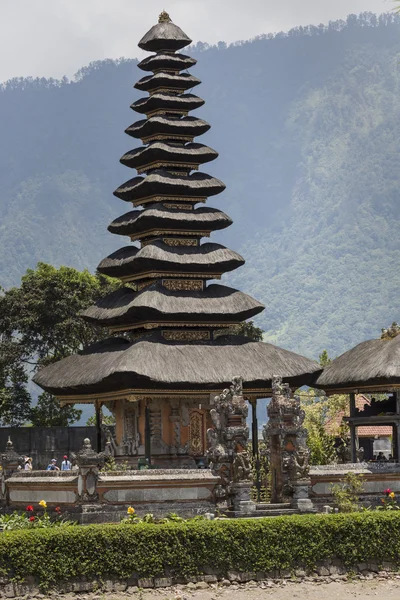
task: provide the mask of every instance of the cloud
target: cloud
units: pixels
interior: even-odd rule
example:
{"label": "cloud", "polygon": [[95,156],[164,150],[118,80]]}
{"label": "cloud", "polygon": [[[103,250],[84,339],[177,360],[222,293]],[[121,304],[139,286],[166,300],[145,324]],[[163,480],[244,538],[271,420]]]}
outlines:
{"label": "cloud", "polygon": [[297,25],[314,24],[345,17],[350,13],[357,13],[365,11],[382,12],[392,9],[392,2],[383,0],[278,0],[152,0],[40,0],[0,0],[0,81],[17,76],[39,76],[52,77],[70,76],[82,66],[92,61],[106,58],[135,57],[139,54],[137,43],[144,33],[157,21],[158,15],[165,7],[173,19],[195,41],[201,40],[212,43],[222,40],[230,42],[240,39],[248,39],[258,34],[287,30]]}

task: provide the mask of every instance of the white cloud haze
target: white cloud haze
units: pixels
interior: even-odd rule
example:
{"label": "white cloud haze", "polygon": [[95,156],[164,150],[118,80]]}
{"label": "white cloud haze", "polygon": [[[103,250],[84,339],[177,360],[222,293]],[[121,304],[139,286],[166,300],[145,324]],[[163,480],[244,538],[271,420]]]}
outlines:
{"label": "white cloud haze", "polygon": [[170,13],[172,19],[195,41],[214,43],[220,40],[230,42],[240,39],[248,39],[258,34],[287,30],[298,25],[326,23],[330,20],[345,18],[348,14],[369,11],[379,13],[391,10],[394,3],[390,0],[58,0],[0,0],[0,81],[19,76],[40,76],[51,77],[71,76],[81,67],[92,61],[107,58],[134,57],[138,55],[137,43],[144,33],[157,21],[159,13],[164,9]]}

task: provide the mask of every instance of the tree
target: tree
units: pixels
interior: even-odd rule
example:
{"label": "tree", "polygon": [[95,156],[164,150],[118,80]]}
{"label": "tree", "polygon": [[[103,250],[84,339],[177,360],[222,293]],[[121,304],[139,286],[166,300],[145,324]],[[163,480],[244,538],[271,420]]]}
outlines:
{"label": "tree", "polygon": [[[102,414],[101,420],[102,424],[106,425],[107,426],[111,426],[115,425],[115,419],[114,415],[106,415]],[[86,424],[88,426],[92,426],[96,425],[96,419],[95,415],[93,415],[87,419]]]}
{"label": "tree", "polygon": [[49,427],[60,426],[65,427],[70,425],[77,421],[82,416],[82,411],[78,409],[75,409],[73,405],[60,406],[60,402],[53,396],[47,392],[43,392],[38,399],[37,406],[30,408],[30,420],[33,426],[44,426]]}
{"label": "tree", "polygon": [[0,289],[0,423],[19,425],[30,418],[35,425],[53,425],[70,424],[80,417],[80,412],[71,407],[60,407],[56,400],[48,394],[40,395],[38,406],[30,409],[31,398],[27,386],[29,375],[38,369],[78,351],[84,347],[107,336],[107,331],[101,328],[94,328],[86,323],[78,316],[79,312],[118,287],[119,283],[99,274],[93,275],[86,270],[82,272],[69,267],[56,268],[44,263],[38,263],[36,270],[29,269],[23,277],[20,286],[6,291]]}
{"label": "tree", "polygon": [[320,366],[324,368],[332,362],[333,361],[329,358],[327,350],[324,350],[319,356],[319,362]]}

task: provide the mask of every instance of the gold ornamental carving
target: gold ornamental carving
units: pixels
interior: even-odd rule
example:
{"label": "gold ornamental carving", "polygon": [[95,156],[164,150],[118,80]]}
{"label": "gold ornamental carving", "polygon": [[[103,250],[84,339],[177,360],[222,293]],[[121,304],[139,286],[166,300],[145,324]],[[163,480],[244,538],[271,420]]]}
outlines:
{"label": "gold ornamental carving", "polygon": [[185,204],[179,203],[181,204],[173,203],[166,203],[163,205],[167,208],[181,210],[189,211],[194,209],[193,205],[191,204]]}
{"label": "gold ornamental carving", "polygon": [[161,161],[150,163],[136,169],[138,174],[143,174],[150,170],[155,169],[164,168],[170,170],[175,168],[179,168],[191,170],[198,170],[199,166],[199,163],[197,164],[192,163],[192,164],[180,162],[175,162],[165,160],[167,161]]}
{"label": "gold ornamental carving", "polygon": [[203,291],[203,280],[199,280],[169,279],[164,279],[162,283],[165,288],[171,291]]}
{"label": "gold ornamental carving", "polygon": [[146,272],[135,275],[125,276],[118,277],[124,283],[134,282],[139,280],[158,279],[170,278],[195,279],[201,279],[205,280],[210,279],[214,279],[218,280],[221,279],[222,274],[218,274],[196,273],[189,273],[167,272],[162,273],[160,272]]}
{"label": "gold ornamental carving", "polygon": [[173,247],[185,246],[189,247],[198,246],[199,240],[194,238],[163,238],[163,242],[167,245]]}
{"label": "gold ornamental carving", "polygon": [[134,207],[150,203],[167,202],[169,201],[173,203],[178,202],[176,203],[182,204],[183,202],[194,203],[205,203],[208,197],[191,197],[187,196],[183,197],[177,197],[166,195],[153,195],[146,197],[139,199],[141,200],[132,201],[132,204]]}
{"label": "gold ornamental carving", "polygon": [[162,336],[168,341],[206,341],[210,340],[210,331],[186,331],[182,330],[178,331],[164,330],[166,331],[162,331]]}
{"label": "gold ornamental carving", "polygon": [[200,456],[204,455],[205,451],[205,445],[204,441],[205,437],[204,414],[198,410],[190,410],[189,433],[189,454],[196,456]]}

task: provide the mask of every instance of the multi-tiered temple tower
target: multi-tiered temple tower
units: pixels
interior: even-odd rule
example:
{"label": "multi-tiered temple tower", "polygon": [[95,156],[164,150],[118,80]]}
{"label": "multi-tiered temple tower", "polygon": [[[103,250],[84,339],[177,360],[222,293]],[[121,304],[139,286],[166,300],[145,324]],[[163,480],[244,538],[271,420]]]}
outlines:
{"label": "multi-tiered temple tower", "polygon": [[181,29],[172,23],[167,13],[162,12],[158,23],[140,40],[139,47],[153,53],[137,66],[149,73],[134,86],[149,95],[132,104],[133,110],[146,117],[129,126],[126,133],[144,144],[123,155],[121,162],[139,173],[113,192],[118,198],[133,205],[133,210],[116,219],[108,228],[112,233],[130,237],[132,244],[125,246],[102,261],[98,268],[100,272],[122,280],[123,286],[84,312],[82,316],[91,323],[109,328],[112,337],[41,371],[36,377],[37,383],[66,402],[90,402],[106,404],[115,414],[117,422],[115,448],[116,454],[138,456],[152,453],[160,464],[179,458],[178,464],[187,461],[189,456],[204,456],[210,394],[219,393],[235,375],[243,376],[245,393],[251,401],[270,393],[272,376],[280,376],[293,385],[306,384],[318,367],[313,361],[271,345],[232,336],[221,335],[221,331],[257,315],[264,308],[258,301],[239,291],[212,281],[244,264],[241,256],[219,244],[202,240],[231,224],[230,218],[223,212],[205,205],[208,198],[224,191],[225,185],[219,180],[199,171],[200,167],[218,156],[216,151],[193,140],[210,129],[208,122],[188,114],[205,103],[190,91],[201,82],[186,71],[197,63],[194,59],[178,52],[192,42]]}

